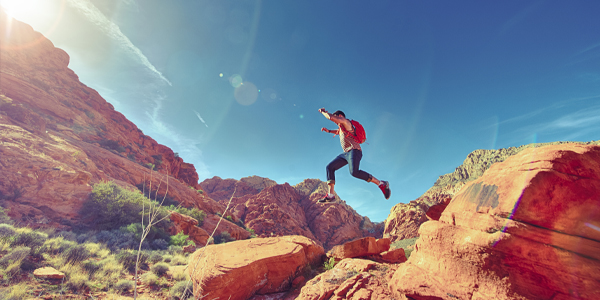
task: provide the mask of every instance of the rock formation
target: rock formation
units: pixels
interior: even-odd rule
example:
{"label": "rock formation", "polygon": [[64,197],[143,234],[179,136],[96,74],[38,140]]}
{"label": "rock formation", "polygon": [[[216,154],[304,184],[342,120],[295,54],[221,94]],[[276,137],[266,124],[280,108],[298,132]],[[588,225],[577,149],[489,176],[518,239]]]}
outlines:
{"label": "rock formation", "polygon": [[[454,172],[440,176],[433,186],[419,198],[408,203],[400,203],[394,206],[385,222],[384,237],[390,238],[392,242],[410,238],[417,237],[419,227],[425,222],[429,220],[437,220],[446,206],[454,196],[465,184],[478,178],[495,163],[501,162],[514,155],[526,149],[551,145],[560,145],[568,142],[554,142],[548,143],[529,144],[521,146],[495,150],[475,150],[468,155],[461,166],[457,167]],[[599,145],[600,141],[578,143],[586,145]]]}
{"label": "rock formation", "polygon": [[287,237],[259,238],[216,245],[211,245],[198,250],[190,257],[188,268],[194,287],[195,298],[245,300],[256,294],[269,294],[288,291],[296,278],[300,277],[307,268],[321,264],[324,253],[323,248],[306,237],[298,236],[285,236]]}
{"label": "rock formation", "polygon": [[479,178],[466,184],[446,208],[439,220],[424,223],[419,230],[420,238],[408,261],[399,267],[389,284],[397,297],[409,297],[413,299],[600,299],[600,177],[600,146],[565,144],[526,149],[500,163],[495,164]]}
{"label": "rock formation", "polygon": [[287,184],[278,184],[268,179],[255,176],[237,181],[215,177],[204,181],[200,185],[208,196],[215,199],[219,199],[219,203],[225,206],[229,203],[232,219],[243,221],[244,225],[253,230],[257,236],[264,237],[290,235],[302,235],[314,240],[327,249],[346,242],[368,236],[381,237],[384,224],[374,224],[366,217],[362,217],[342,200],[338,198],[335,203],[318,203],[317,200],[326,192],[326,183],[315,179],[308,179],[294,186]]}
{"label": "rock formation", "polygon": [[221,205],[197,192],[198,176],[193,166],[184,162],[169,149],[145,135],[94,90],[81,83],[75,73],[68,68],[69,56],[27,25],[16,20],[9,20],[5,12],[0,12],[0,55],[2,59],[0,66],[0,176],[0,199],[9,212],[9,216],[21,225],[37,228],[50,226],[66,230],[79,221],[78,211],[95,183],[111,180],[133,190],[135,185],[150,180],[150,171],[146,166],[151,163],[158,172],[154,174],[154,185],[162,179],[164,193],[168,174],[169,196],[187,207],[196,207],[210,214],[224,209]]}

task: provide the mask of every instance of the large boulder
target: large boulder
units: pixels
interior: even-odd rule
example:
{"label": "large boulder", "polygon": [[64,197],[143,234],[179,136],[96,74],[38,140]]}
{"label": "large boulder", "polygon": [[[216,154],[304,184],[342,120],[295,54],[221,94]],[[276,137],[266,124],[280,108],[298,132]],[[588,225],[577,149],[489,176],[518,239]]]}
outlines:
{"label": "large boulder", "polygon": [[408,297],[414,299],[600,299],[600,189],[600,147],[575,144],[565,144],[526,149],[500,163],[495,164],[481,177],[465,185],[443,212],[439,221],[430,221],[423,224],[419,230],[420,238],[408,261],[400,266],[393,276],[390,286],[398,298]]}
{"label": "large boulder", "polygon": [[213,299],[229,299],[233,300],[248,299],[256,294],[262,295],[282,292],[289,290],[296,278],[301,276],[311,265],[320,265],[324,254],[324,249],[313,241],[303,236],[287,236],[285,237],[259,238],[207,246],[198,250],[190,257],[188,269],[194,285],[194,293],[196,298]]}

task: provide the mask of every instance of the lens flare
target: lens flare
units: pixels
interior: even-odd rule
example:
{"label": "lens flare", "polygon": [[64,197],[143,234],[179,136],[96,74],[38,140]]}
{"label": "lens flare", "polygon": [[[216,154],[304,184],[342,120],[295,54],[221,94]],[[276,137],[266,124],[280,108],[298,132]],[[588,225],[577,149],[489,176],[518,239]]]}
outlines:
{"label": "lens flare", "polygon": [[247,106],[253,104],[257,100],[258,96],[258,89],[253,83],[249,82],[243,82],[237,87],[234,92],[234,96],[236,100],[239,104]]}
{"label": "lens flare", "polygon": [[239,87],[243,84],[243,80],[241,76],[238,74],[233,74],[229,79],[230,83],[234,88],[238,88]]}

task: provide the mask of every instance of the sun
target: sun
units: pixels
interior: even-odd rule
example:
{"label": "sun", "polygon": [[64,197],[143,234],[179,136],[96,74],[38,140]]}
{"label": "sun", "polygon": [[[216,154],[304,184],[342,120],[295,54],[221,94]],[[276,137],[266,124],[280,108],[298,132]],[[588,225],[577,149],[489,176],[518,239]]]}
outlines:
{"label": "sun", "polygon": [[33,3],[29,0],[1,0],[0,5],[7,15],[13,18],[19,18],[23,15],[28,13],[28,10],[31,11]]}

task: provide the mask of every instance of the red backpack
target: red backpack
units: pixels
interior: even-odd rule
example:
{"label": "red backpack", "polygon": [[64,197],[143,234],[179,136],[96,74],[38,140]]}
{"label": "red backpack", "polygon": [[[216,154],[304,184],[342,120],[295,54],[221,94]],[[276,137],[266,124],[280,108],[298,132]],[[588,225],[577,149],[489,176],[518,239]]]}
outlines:
{"label": "red backpack", "polygon": [[363,127],[359,122],[354,120],[350,120],[351,123],[354,128],[354,132],[355,140],[360,144],[364,143],[366,140],[366,133]]}

